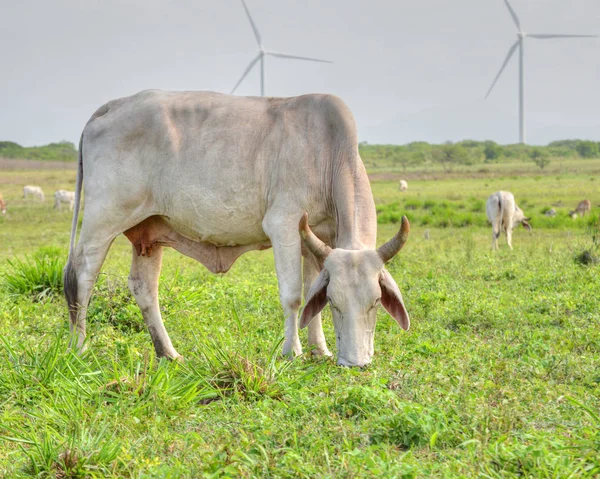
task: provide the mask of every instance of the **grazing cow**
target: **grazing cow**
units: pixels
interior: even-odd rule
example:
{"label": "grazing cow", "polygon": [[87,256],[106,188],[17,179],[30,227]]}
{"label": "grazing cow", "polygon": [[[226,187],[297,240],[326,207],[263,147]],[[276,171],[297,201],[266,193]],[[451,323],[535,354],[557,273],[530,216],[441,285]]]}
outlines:
{"label": "grazing cow", "polygon": [[588,200],[583,200],[578,203],[578,204],[575,210],[570,211],[569,214],[573,219],[577,217],[577,215],[581,215],[583,217],[588,213],[591,211],[591,202]]}
{"label": "grazing cow", "polygon": [[43,202],[45,198],[42,189],[38,186],[26,185],[23,189],[23,197],[25,200],[28,196],[32,196],[38,199],[42,202]]}
{"label": "grazing cow", "polygon": [[[80,351],[84,348],[87,307],[95,279],[114,239],[123,232],[132,244],[132,264],[128,285],[142,312],[158,356],[180,358],[163,324],[158,301],[158,284],[163,247],[168,246],[203,263],[212,273],[225,273],[243,252],[273,247],[281,303],[285,314],[284,356],[302,353],[298,332],[298,315],[304,281],[305,305],[299,321],[302,328],[308,326],[308,342],[316,354],[330,355],[323,332],[320,311],[329,303],[332,309],[339,365],[364,366],[372,359],[377,306],[381,304],[403,329],[409,329],[409,318],[398,286],[383,265],[400,250],[408,237],[409,223],[404,217],[399,232],[379,249],[375,249],[377,226],[375,205],[365,168],[359,156],[356,128],[352,114],[341,100],[331,95],[307,95],[291,98],[239,97],[209,92],[176,92],[146,91],[110,102],[98,109],[85,126],[80,141],[75,206],[68,259],[64,274],[65,294],[70,312],[72,339]],[[79,242],[74,246],[82,184],[86,197]]]}
{"label": "grazing cow", "polygon": [[2,214],[6,214],[6,203],[1,194],[0,195],[0,211]]}
{"label": "grazing cow", "polygon": [[400,180],[399,183],[399,191],[403,191],[401,192],[407,191],[408,187],[408,185],[407,181],[403,180]]}
{"label": "grazing cow", "polygon": [[557,214],[555,209],[553,208],[550,209],[545,212],[545,214],[546,216],[553,217]]}
{"label": "grazing cow", "polygon": [[68,203],[70,211],[74,210],[73,209],[75,198],[75,193],[65,190],[57,190],[54,195],[55,202],[53,207],[56,209],[61,210],[61,203]]}
{"label": "grazing cow", "polygon": [[522,210],[516,204],[513,194],[509,192],[499,191],[489,196],[486,205],[486,209],[487,217],[492,225],[493,231],[492,249],[498,249],[498,239],[502,230],[505,230],[508,246],[512,250],[512,229],[520,224],[531,232],[531,227],[528,222],[531,218],[526,218]]}

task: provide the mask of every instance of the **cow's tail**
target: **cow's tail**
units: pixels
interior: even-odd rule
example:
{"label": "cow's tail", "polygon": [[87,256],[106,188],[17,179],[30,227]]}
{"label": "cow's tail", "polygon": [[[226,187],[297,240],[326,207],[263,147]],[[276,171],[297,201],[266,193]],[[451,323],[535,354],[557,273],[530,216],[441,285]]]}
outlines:
{"label": "cow's tail", "polygon": [[498,231],[496,233],[496,239],[498,239],[499,238],[503,228],[506,229],[505,226],[504,221],[505,207],[503,200],[502,202],[502,195],[498,194],[496,198],[497,200],[498,227]]}
{"label": "cow's tail", "polygon": [[78,160],[73,216],[69,250],[67,261],[63,274],[64,292],[69,307],[72,324],[76,321],[77,289],[77,274],[73,262],[76,233],[77,233],[78,220],[83,182],[83,132],[79,141]]}

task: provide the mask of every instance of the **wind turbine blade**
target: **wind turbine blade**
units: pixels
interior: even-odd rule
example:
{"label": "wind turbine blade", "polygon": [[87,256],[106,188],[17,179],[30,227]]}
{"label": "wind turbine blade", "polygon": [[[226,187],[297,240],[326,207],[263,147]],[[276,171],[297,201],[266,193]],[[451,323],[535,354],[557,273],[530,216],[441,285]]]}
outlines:
{"label": "wind turbine blade", "polygon": [[567,34],[527,34],[527,38],[528,37],[539,39],[565,38],[597,38],[599,35],[589,35]]}
{"label": "wind turbine blade", "polygon": [[239,80],[236,84],[234,88],[232,89],[231,94],[233,94],[237,88],[245,78],[247,75],[258,61],[261,57],[261,56],[260,52],[250,63]]}
{"label": "wind turbine blade", "polygon": [[511,47],[509,50],[505,60],[500,69],[485,97],[486,98],[488,97],[492,90],[502,73],[516,49],[519,46],[520,40],[517,40]]}
{"label": "wind turbine blade", "polygon": [[521,31],[521,27],[520,22],[517,15],[515,11],[510,4],[508,0],[504,0],[507,7],[519,31]]}
{"label": "wind turbine blade", "polygon": [[255,24],[254,23],[248,8],[244,0],[242,0],[242,3],[246,12],[248,18],[252,27],[255,36],[259,47],[263,46],[262,45],[261,37],[259,32]]}
{"label": "wind turbine blade", "polygon": [[318,62],[329,63],[333,63],[332,61],[314,58],[299,56],[267,51],[269,52],[265,52],[265,54],[276,57],[281,58],[295,59],[302,60]]}

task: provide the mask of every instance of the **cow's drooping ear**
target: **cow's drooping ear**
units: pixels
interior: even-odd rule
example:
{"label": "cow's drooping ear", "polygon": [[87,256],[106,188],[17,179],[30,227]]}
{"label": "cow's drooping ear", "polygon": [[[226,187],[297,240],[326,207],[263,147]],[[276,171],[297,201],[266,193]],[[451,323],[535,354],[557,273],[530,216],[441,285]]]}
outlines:
{"label": "cow's drooping ear", "polygon": [[327,287],[329,283],[329,274],[326,269],[323,269],[318,276],[316,280],[311,287],[300,319],[300,329],[305,328],[311,321],[327,304]]}
{"label": "cow's drooping ear", "polygon": [[379,282],[382,294],[381,299],[381,304],[386,310],[404,330],[408,330],[410,326],[410,322],[408,314],[404,305],[401,293],[396,283],[384,267],[381,272]]}
{"label": "cow's drooping ear", "polygon": [[522,226],[528,230],[528,231],[532,231],[532,229],[531,225],[527,222],[531,219],[529,218],[525,218],[522,222]]}

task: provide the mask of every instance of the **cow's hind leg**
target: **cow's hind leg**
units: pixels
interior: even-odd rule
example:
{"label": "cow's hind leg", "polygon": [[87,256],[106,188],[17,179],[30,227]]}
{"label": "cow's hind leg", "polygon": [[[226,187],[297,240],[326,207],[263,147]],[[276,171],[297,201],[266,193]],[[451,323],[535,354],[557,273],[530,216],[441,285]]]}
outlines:
{"label": "cow's hind leg", "polygon": [[109,248],[115,236],[103,236],[99,230],[90,234],[88,229],[82,228],[81,237],[73,253],[73,257],[69,258],[64,270],[64,290],[69,309],[71,334],[70,347],[76,346],[78,351],[83,352],[86,333],[86,323],[87,309],[93,288],[99,271],[105,259]]}
{"label": "cow's hind leg", "polygon": [[132,247],[132,263],[128,283],[131,291],[140,309],[152,339],[157,356],[175,359],[182,357],[174,348],[164,326],[159,307],[158,296],[158,284],[162,261],[163,246],[153,244],[150,255],[138,255],[136,247]]}
{"label": "cow's hind leg", "polygon": [[[312,353],[317,355],[328,356],[332,355],[328,349],[322,327],[322,322],[321,313],[317,313],[308,326],[308,345],[313,348]],[[310,288],[316,279],[319,273],[319,269],[316,258],[311,254],[304,257],[303,268],[304,296],[306,301]]]}
{"label": "cow's hind leg", "polygon": [[498,240],[500,236],[500,225],[493,224],[492,227],[492,250],[497,250],[498,248]]}

